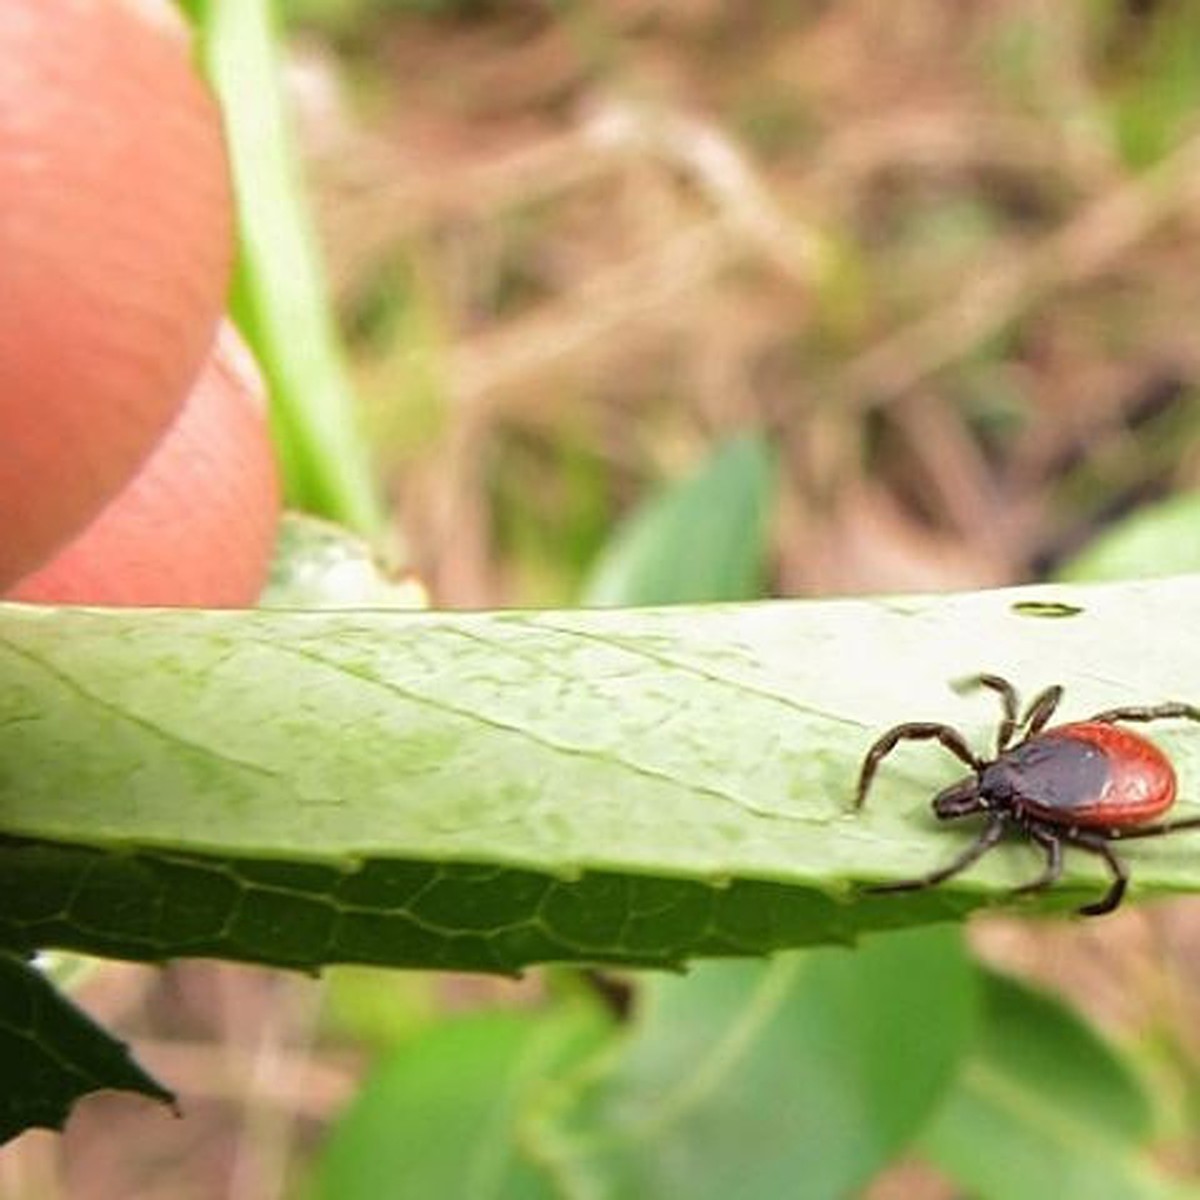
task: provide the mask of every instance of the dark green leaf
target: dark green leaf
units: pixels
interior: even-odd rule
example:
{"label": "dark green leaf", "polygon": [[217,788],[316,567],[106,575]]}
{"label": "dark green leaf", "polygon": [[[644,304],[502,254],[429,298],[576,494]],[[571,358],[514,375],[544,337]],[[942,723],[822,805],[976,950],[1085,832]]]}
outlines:
{"label": "dark green leaf", "polygon": [[0,953],[0,1061],[3,1065],[3,1084],[0,1088],[0,1144],[31,1127],[61,1128],[73,1104],[82,1096],[101,1089],[117,1089],[138,1092],[155,1100],[173,1103],[173,1096],[131,1060],[125,1047],[64,998],[34,966],[11,955]]}

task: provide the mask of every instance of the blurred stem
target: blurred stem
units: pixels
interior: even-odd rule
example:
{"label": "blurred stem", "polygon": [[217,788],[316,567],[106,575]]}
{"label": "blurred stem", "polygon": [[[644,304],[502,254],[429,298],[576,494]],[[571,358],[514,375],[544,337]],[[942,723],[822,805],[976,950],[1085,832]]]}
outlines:
{"label": "blurred stem", "polygon": [[281,92],[276,26],[268,0],[193,0],[187,6],[196,19],[204,68],[222,103],[239,212],[240,252],[232,299],[234,314],[251,343],[270,384],[274,432],[290,505],[339,521],[378,542],[384,528],[383,510],[356,418],[302,192]]}

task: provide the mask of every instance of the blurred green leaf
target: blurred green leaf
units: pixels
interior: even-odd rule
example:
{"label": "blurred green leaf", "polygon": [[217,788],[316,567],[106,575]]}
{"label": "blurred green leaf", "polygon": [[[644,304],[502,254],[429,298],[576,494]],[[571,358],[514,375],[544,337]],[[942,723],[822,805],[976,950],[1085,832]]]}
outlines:
{"label": "blurred green leaf", "polygon": [[947,1086],[970,1039],[975,1005],[975,974],[955,931],[942,928],[871,938],[855,951],[833,949],[779,957],[762,970],[757,964],[704,964],[684,978],[656,978],[646,983],[629,1039],[610,1070],[576,1109],[564,1116],[559,1148],[573,1174],[604,1181],[593,1193],[609,1200],[668,1200],[675,1197],[751,1200],[828,1200],[853,1195],[913,1135]]}
{"label": "blurred green leaf", "polygon": [[551,1200],[561,1194],[552,1188],[540,1165],[539,1131],[533,1118],[557,1079],[607,1035],[609,1022],[594,1006],[572,1003],[538,1013],[491,1012],[447,1021],[394,1052],[377,1066],[351,1106],[334,1127],[317,1170],[317,1200],[383,1200],[388,1197],[460,1197],[467,1200]]}
{"label": "blurred green leaf", "polygon": [[1012,979],[990,973],[986,978],[981,1035],[956,1082],[920,1140],[927,1157],[981,1200],[1026,1200],[1030,1197],[1054,1197],[1058,1200],[1154,1200],[1197,1195],[1195,1190],[1172,1182],[1158,1170],[1144,1143],[1150,1128],[1150,1110],[1139,1085],[1121,1059],[1069,1007]]}
{"label": "blurred green leaf", "polygon": [[138,1092],[154,1100],[173,1103],[172,1094],[148,1075],[129,1057],[126,1047],[65,999],[42,973],[31,964],[0,951],[0,1060],[4,1065],[0,1099],[0,1144],[31,1127],[61,1129],[74,1103],[84,1095],[104,1088]]}
{"label": "blurred green leaf", "polygon": [[643,504],[616,533],[597,561],[584,591],[583,603],[594,606],[625,604],[669,604],[758,598],[762,593],[767,547],[768,523],[776,485],[775,454],[762,434],[741,435],[720,447],[692,477],[663,487],[654,499]]}
{"label": "blurred green leaf", "polygon": [[1178,496],[1141,510],[1102,534],[1059,570],[1060,577],[1069,580],[1112,580],[1162,577],[1200,571],[1200,493],[1191,493]]}
{"label": "blurred green leaf", "polygon": [[1112,56],[1119,60],[1120,77],[1112,88],[1112,118],[1114,131],[1125,160],[1133,167],[1145,167],[1165,157],[1193,127],[1200,96],[1200,14],[1194,4],[1156,5],[1141,23],[1127,25],[1123,42]]}
{"label": "blurred green leaf", "polygon": [[442,1019],[441,1002],[436,985],[438,976],[428,972],[407,972],[355,966],[336,966],[323,971],[324,995],[322,1007],[322,1028],[341,1040],[350,1040],[373,1049],[389,1049],[424,1032]]}
{"label": "blurred green leaf", "polygon": [[280,90],[276,36],[269,0],[195,0],[204,64],[223,106],[240,221],[241,247],[232,306],[270,385],[275,441],[282,463],[287,497],[293,506],[336,520],[377,541],[385,524],[374,477],[360,434],[310,226]]}
{"label": "blurred green leaf", "polygon": [[297,22],[313,24],[326,33],[347,33],[361,26],[383,7],[381,0],[276,0],[283,18],[286,22]]}

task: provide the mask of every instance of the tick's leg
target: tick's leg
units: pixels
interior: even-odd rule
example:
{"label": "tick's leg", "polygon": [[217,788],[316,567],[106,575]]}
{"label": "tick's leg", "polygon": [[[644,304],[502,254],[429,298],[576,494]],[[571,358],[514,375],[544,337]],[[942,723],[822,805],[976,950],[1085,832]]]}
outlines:
{"label": "tick's leg", "polygon": [[935,886],[966,869],[997,845],[1004,833],[1006,818],[1001,815],[994,815],[977,839],[963,850],[957,857],[944,866],[919,877],[898,882],[871,885],[863,890],[874,893],[884,893],[920,890]]}
{"label": "tick's leg", "polygon": [[1109,723],[1121,721],[1146,722],[1163,719],[1184,719],[1200,721],[1200,707],[1185,703],[1169,702],[1153,706],[1137,706],[1114,708],[1089,717],[1088,721],[1096,723]]}
{"label": "tick's leg", "polygon": [[1082,832],[1064,833],[1065,838],[1073,845],[1095,854],[1104,860],[1114,879],[1109,889],[1100,900],[1080,907],[1078,912],[1083,915],[1093,916],[1106,914],[1119,906],[1128,884],[1128,870],[1112,851],[1107,841],[1103,836]]}
{"label": "tick's leg", "polygon": [[1017,728],[1018,698],[1014,686],[1007,680],[997,675],[985,673],[967,679],[956,685],[955,690],[961,692],[980,687],[988,688],[999,695],[1003,709],[1003,716],[998,728],[997,739],[997,755],[1003,754]]}
{"label": "tick's leg", "polygon": [[880,737],[872,746],[865,757],[861,771],[856,794],[855,807],[861,808],[879,764],[902,740],[936,740],[975,770],[982,769],[983,764],[966,743],[961,734],[951,727],[944,724],[928,722],[912,722],[896,726]]}
{"label": "tick's leg", "polygon": [[1031,881],[1014,889],[1014,894],[1023,894],[1043,890],[1054,885],[1061,877],[1063,866],[1062,842],[1059,836],[1038,828],[1029,829],[1030,836],[1044,848],[1046,856],[1046,863],[1042,872]]}
{"label": "tick's leg", "polygon": [[1200,829],[1200,817],[1189,817],[1125,829],[1113,829],[1110,834],[1113,839],[1125,840],[1160,836],[1176,832],[1192,829]]}
{"label": "tick's leg", "polygon": [[1054,684],[1035,697],[1026,710],[1020,722],[1026,739],[1031,738],[1042,730],[1058,707],[1063,695],[1063,687]]}

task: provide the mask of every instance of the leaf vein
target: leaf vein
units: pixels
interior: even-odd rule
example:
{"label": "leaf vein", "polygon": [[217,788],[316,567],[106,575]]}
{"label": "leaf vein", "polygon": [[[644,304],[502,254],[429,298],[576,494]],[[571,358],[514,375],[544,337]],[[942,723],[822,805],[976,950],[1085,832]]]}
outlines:
{"label": "leaf vein", "polygon": [[117,705],[88,689],[63,668],[15,645],[11,640],[0,634],[0,644],[12,654],[32,664],[54,678],[64,687],[89,704],[119,720],[135,725],[163,741],[187,751],[224,763],[238,770],[252,773],[276,781],[283,780],[281,774],[273,769],[235,757],[206,744],[194,742],[175,731]]}
{"label": "leaf vein", "polygon": [[411,703],[482,724],[498,732],[523,738],[551,752],[615,766],[645,778],[729,804],[743,812],[766,819],[792,822],[801,819],[794,814],[760,807],[740,796],[699,782],[682,780],[676,776],[608,751],[602,751],[556,741],[527,727],[508,722],[474,709],[452,704],[445,700],[432,697],[349,664],[340,663],[298,646],[271,642],[272,649],[299,657],[381,688]]}

